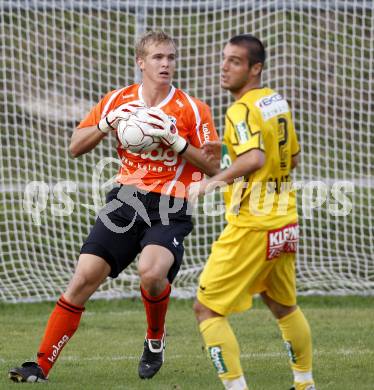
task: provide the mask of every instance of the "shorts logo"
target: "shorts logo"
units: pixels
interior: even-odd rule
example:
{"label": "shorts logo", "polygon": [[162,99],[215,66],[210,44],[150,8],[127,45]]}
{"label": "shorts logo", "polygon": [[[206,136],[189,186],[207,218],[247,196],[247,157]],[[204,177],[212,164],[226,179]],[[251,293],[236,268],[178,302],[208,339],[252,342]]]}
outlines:
{"label": "shorts logo", "polygon": [[179,243],[174,236],[172,244],[173,244],[175,248],[176,247],[180,244]]}
{"label": "shorts logo", "polygon": [[211,359],[216,369],[218,374],[223,374],[227,372],[228,371],[223,360],[221,348],[218,346],[211,346],[213,347],[208,347],[208,351]]}
{"label": "shorts logo", "polygon": [[279,229],[273,230],[268,232],[267,258],[269,260],[278,257],[282,253],[296,253],[299,236],[299,226],[296,222],[295,224],[291,224]]}

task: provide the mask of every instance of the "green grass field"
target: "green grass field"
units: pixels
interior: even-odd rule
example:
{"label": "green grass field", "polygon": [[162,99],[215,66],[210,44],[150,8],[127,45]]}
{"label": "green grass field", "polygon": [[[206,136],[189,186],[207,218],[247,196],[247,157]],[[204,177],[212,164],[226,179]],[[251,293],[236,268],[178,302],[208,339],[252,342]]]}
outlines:
{"label": "green grass field", "polygon": [[[129,389],[195,390],[220,389],[220,384],[211,365],[202,349],[202,345],[192,312],[192,300],[172,300],[167,321],[168,329],[166,361],[159,374],[150,381],[141,381],[137,375],[137,366],[145,330],[145,317],[140,300],[89,301],[79,329],[74,337],[64,350],[50,375],[50,382],[44,386],[56,389]],[[303,297],[299,300],[312,326],[315,352],[314,371],[319,390],[372,390],[374,386],[374,297],[341,297],[337,298],[315,297]],[[254,307],[251,311],[231,317],[231,322],[240,342],[242,351],[242,362],[250,388],[254,390],[274,390],[289,389],[292,379],[278,329],[270,314],[259,301],[255,301]],[[52,303],[35,304],[0,304],[0,389],[12,389],[18,386],[31,386],[27,384],[14,384],[7,379],[7,370],[13,366],[34,358],[46,320],[52,307]]]}

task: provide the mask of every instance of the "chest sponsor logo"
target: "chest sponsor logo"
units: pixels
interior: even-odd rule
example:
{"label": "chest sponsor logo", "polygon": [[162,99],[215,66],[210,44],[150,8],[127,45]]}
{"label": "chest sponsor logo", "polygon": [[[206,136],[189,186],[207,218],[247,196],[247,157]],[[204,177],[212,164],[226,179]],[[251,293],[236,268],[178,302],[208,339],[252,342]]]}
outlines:
{"label": "chest sponsor logo", "polygon": [[128,150],[125,152],[131,155],[138,156],[145,160],[158,161],[162,161],[165,166],[169,167],[174,166],[177,164],[178,160],[178,154],[171,149],[165,149],[161,147],[160,147],[151,151],[140,153],[142,154],[132,152]]}
{"label": "chest sponsor logo", "polygon": [[283,253],[297,253],[297,246],[299,238],[299,226],[296,222],[295,224],[291,224],[279,229],[273,230],[268,232],[267,258],[269,260],[279,257]]}
{"label": "chest sponsor logo", "polygon": [[275,116],[289,112],[289,107],[287,101],[279,94],[275,93],[275,94],[268,96],[262,98],[254,104],[259,108],[262,115],[264,121],[268,120]]}

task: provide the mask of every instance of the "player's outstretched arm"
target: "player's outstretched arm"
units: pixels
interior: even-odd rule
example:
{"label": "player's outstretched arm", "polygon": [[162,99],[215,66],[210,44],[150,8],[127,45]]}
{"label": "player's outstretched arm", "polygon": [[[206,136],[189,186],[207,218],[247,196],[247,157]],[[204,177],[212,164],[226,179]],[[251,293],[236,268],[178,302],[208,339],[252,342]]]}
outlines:
{"label": "player's outstretched arm", "polygon": [[265,163],[265,153],[258,149],[253,149],[237,157],[231,165],[230,167],[220,172],[213,177],[208,180],[212,182],[215,181],[221,181],[227,184],[232,184],[235,179],[243,176],[247,176],[260,169]]}
{"label": "player's outstretched arm", "polygon": [[265,155],[261,150],[253,149],[241,155],[234,161],[230,167],[217,173],[217,174],[210,178],[198,183],[192,183],[189,188],[189,198],[193,203],[197,198],[198,196],[229,184],[233,183],[235,179],[243,176],[247,176],[260,169],[265,163]]}

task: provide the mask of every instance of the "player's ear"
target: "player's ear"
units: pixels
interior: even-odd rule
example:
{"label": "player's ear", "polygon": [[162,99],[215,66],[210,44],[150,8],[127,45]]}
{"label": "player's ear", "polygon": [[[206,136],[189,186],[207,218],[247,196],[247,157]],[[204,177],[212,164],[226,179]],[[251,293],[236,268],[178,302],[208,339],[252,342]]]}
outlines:
{"label": "player's ear", "polygon": [[143,71],[144,69],[144,59],[141,57],[137,57],[136,60],[136,62],[140,70]]}
{"label": "player's ear", "polygon": [[250,71],[254,77],[256,77],[260,75],[262,71],[263,67],[263,64],[261,63],[257,63],[251,66]]}

